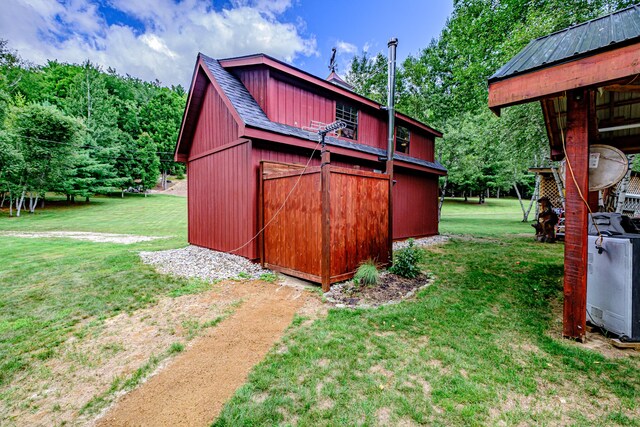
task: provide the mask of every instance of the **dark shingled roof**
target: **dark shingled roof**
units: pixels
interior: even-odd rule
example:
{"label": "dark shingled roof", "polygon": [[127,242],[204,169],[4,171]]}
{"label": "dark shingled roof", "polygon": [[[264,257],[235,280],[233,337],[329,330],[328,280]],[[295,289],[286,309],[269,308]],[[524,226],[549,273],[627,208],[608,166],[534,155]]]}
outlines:
{"label": "dark shingled roof", "polygon": [[[217,60],[200,53],[199,55],[238,113],[240,117],[247,126],[285,135],[318,142],[318,133],[271,121],[244,85],[233,75],[223,68]],[[366,145],[327,136],[325,139],[327,144],[379,156],[386,156],[386,150]],[[394,159],[442,171],[447,171],[439,162],[431,162],[395,153]]]}
{"label": "dark shingled roof", "polygon": [[503,79],[551,65],[567,62],[586,56],[595,54],[602,50],[625,46],[640,39],[640,5],[636,5],[578,25],[568,28],[532,41],[518,54],[489,78],[490,82]]}

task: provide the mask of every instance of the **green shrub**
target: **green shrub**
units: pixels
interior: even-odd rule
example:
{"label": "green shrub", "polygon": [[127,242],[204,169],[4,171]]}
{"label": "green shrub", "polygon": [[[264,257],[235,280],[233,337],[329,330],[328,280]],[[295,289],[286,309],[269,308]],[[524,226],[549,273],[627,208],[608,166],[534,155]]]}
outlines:
{"label": "green shrub", "polygon": [[357,283],[362,284],[366,286],[370,286],[378,284],[379,278],[379,274],[378,269],[376,263],[372,259],[368,259],[368,260],[360,264],[355,274],[354,279]]}
{"label": "green shrub", "polygon": [[397,251],[394,255],[394,261],[393,266],[388,270],[397,275],[408,278],[416,278],[421,272],[420,263],[424,261],[424,250],[416,246],[413,239],[409,239],[409,245],[407,248]]}

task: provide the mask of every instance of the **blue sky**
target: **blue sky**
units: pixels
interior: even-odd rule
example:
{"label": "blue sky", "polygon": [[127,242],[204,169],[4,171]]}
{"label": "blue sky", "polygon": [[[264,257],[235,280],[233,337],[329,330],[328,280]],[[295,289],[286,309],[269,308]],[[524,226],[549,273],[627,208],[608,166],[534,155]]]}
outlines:
{"label": "blue sky", "polygon": [[264,52],[321,77],[328,75],[328,63],[332,47],[338,47],[338,72],[343,76],[353,55],[367,50],[371,56],[387,50],[387,42],[392,36],[399,39],[398,56],[401,60],[427,46],[431,39],[438,36],[452,10],[451,2],[442,1],[394,0],[347,1],[275,0],[227,0],[223,1],[183,0],[4,0],[0,18],[0,38],[8,39],[11,48],[17,49],[22,57],[37,64],[53,59],[66,62],[82,62],[88,59],[105,67],[115,67],[120,74],[128,74],[148,80],[158,79],[164,84],[189,84],[197,51],[218,58]]}

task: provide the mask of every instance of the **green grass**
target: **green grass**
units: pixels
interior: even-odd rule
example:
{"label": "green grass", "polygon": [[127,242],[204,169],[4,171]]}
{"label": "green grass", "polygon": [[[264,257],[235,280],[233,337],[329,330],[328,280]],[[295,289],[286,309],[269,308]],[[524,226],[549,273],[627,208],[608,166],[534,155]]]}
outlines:
{"label": "green grass", "polygon": [[[0,212],[0,230],[39,231],[68,230],[167,236],[167,239],[130,245],[96,243],[65,239],[25,239],[0,236],[0,367],[0,387],[5,386],[18,374],[29,375],[39,363],[54,356],[59,345],[75,333],[80,338],[104,319],[122,312],[131,312],[155,303],[160,297],[199,292],[211,286],[201,282],[184,280],[156,274],[152,268],[141,263],[137,253],[141,250],[158,250],[186,245],[186,199],[168,196],[149,196],[151,197],[95,198],[88,204],[80,203],[73,206],[57,206],[37,211],[32,215],[26,213],[22,218],[8,218],[6,210]],[[0,388],[0,401],[5,398]]]}
{"label": "green grass", "polygon": [[483,206],[455,201],[444,206],[442,228],[444,232],[466,234],[445,245],[427,251],[424,268],[435,275],[435,284],[420,292],[415,301],[368,310],[331,310],[327,317],[309,324],[298,317],[284,339],[282,350],[272,352],[251,373],[248,383],[238,390],[214,425],[377,425],[418,424],[448,426],[487,425],[640,425],[640,361],[638,357],[610,359],[550,332],[558,327],[552,312],[562,297],[563,246],[536,243],[529,225],[518,223],[517,200],[491,200]]}
{"label": "green grass", "polygon": [[[562,299],[562,244],[545,245],[534,242],[531,226],[520,222],[521,214],[516,200],[489,200],[483,205],[457,200],[447,201],[443,209],[441,232],[454,235],[450,243],[427,250],[423,268],[434,276],[434,284],[419,293],[415,300],[371,310],[331,310],[327,317],[310,323],[297,316],[282,342],[252,371],[249,380],[225,407],[215,425],[373,425],[377,424],[480,425],[504,423],[508,425],[640,425],[640,363],[638,357],[609,358],[558,337],[554,312]],[[12,397],[2,389],[17,376],[37,374],[37,367],[57,353],[59,345],[74,334],[79,338],[90,334],[105,318],[151,305],[162,297],[205,291],[209,285],[159,275],[139,261],[137,251],[178,247],[186,244],[186,199],[171,196],[129,197],[124,198],[95,198],[89,205],[58,206],[14,219],[0,211],[0,230],[39,231],[67,230],[169,236],[161,240],[131,245],[101,244],[63,239],[23,239],[0,236],[0,389],[0,402]],[[129,376],[116,379],[109,390],[95,397],[82,411],[92,413],[107,405],[116,391],[133,388],[166,357],[184,349],[184,343],[176,342],[160,355],[155,355]],[[195,331],[215,325],[217,318],[209,324],[191,325]],[[103,350],[117,354],[118,348]]]}
{"label": "green grass", "polygon": [[9,217],[7,208],[0,210],[0,231],[82,231],[159,236],[167,236],[185,243],[187,233],[186,198],[158,195],[150,195],[146,198],[137,194],[133,195],[127,194],[124,199],[117,197],[96,197],[91,199],[90,203],[78,202],[69,205],[59,197],[49,195],[46,209],[38,208],[34,215],[23,211],[20,218]]}
{"label": "green grass", "polygon": [[486,203],[479,205],[476,198],[469,198],[468,203],[459,197],[452,199],[447,199],[442,209],[440,231],[444,234],[467,234],[479,237],[511,235],[525,233],[530,234],[532,229],[530,225],[534,218],[533,208],[529,217],[529,223],[521,223],[523,215],[517,199],[486,199]]}

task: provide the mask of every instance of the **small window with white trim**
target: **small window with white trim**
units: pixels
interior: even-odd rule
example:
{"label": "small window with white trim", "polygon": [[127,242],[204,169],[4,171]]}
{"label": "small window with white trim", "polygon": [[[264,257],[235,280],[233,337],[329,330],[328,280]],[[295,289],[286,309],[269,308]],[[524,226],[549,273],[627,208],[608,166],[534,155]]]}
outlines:
{"label": "small window with white trim", "polygon": [[345,128],[337,131],[338,136],[343,137],[348,139],[357,140],[358,116],[358,110],[351,106],[344,104],[340,102],[336,102],[336,121],[341,121],[347,124]]}

